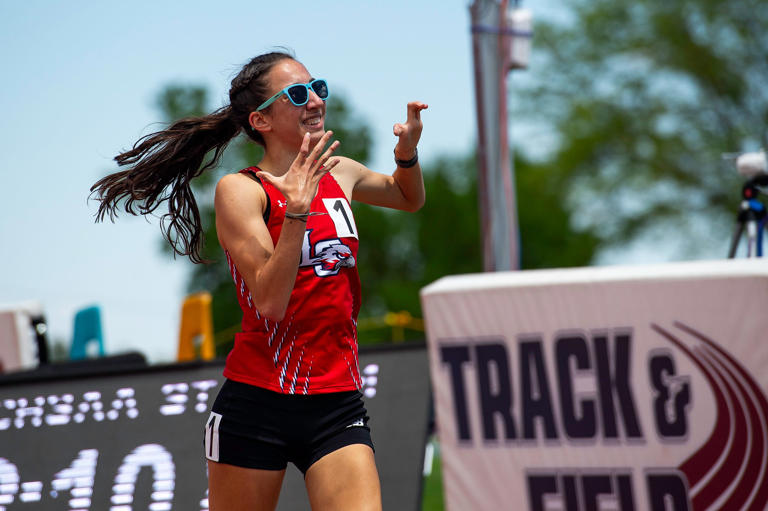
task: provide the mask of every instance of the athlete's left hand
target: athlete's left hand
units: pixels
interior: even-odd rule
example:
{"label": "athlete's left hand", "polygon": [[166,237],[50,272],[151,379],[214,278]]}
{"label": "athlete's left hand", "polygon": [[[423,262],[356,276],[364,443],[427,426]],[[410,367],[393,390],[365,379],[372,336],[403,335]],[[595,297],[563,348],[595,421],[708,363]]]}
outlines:
{"label": "athlete's left hand", "polygon": [[407,119],[405,123],[396,123],[393,128],[393,134],[399,138],[395,148],[395,154],[398,159],[405,160],[409,160],[414,156],[416,148],[420,138],[423,126],[420,115],[421,111],[428,108],[428,105],[422,102],[414,101],[407,104]]}

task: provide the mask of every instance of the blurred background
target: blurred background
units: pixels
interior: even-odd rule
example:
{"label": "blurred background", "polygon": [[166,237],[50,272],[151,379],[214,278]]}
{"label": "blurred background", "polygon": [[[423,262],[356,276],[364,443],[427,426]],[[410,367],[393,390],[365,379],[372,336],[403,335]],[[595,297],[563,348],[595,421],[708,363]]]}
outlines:
{"label": "blurred background", "polygon": [[[226,104],[230,80],[251,57],[278,47],[289,48],[314,76],[326,78],[331,88],[327,124],[342,143],[339,152],[384,173],[394,171],[392,125],[405,119],[405,104],[412,99],[428,102],[419,152],[427,187],[427,205],[415,215],[354,205],[361,242],[359,258],[364,300],[359,326],[361,343],[406,342],[424,340],[418,290],[444,275],[483,271],[477,183],[477,137],[469,4],[468,0],[362,2],[345,0],[324,4],[237,1],[97,2],[40,1],[0,3],[0,141],[0,304],[39,303],[46,318],[51,358],[68,358],[76,311],[98,306],[106,355],[139,350],[152,364],[176,360],[182,301],[193,292],[210,292],[215,350],[220,357],[228,352],[241,317],[213,228],[212,191],[219,176],[258,162],[259,148],[240,139],[231,144],[219,169],[199,178],[196,190],[208,235],[205,256],[214,263],[196,266],[173,256],[160,235],[159,219],[122,216],[114,223],[93,223],[97,202],[88,200],[90,185],[116,168],[112,158],[140,138],[183,116],[204,114]],[[534,30],[529,68],[509,74],[507,97],[519,226],[520,262],[523,269],[725,258],[738,209],[742,179],[724,154],[764,149],[768,124],[768,12],[758,0],[670,0],[547,0],[520,4],[533,12]]]}
{"label": "blurred background", "polygon": [[[129,4],[41,1],[0,5],[0,107],[2,111],[0,166],[0,304],[34,300],[43,305],[54,356],[66,354],[76,311],[95,304],[101,308],[106,353],[141,350],[152,363],[175,359],[181,301],[189,292],[211,292],[217,353],[226,353],[240,318],[212,225],[212,187],[220,175],[257,162],[258,148],[239,139],[231,145],[219,170],[200,179],[196,190],[209,233],[206,254],[215,263],[195,266],[171,254],[160,237],[159,218],[120,217],[115,224],[94,224],[95,201],[88,201],[90,185],[117,168],[111,158],[143,136],[178,118],[212,111],[226,103],[230,80],[250,57],[277,47],[290,48],[315,76],[327,77],[332,89],[327,125],[343,143],[339,151],[383,172],[392,172],[393,123],[404,119],[407,100],[429,102],[420,152],[428,193],[427,207],[414,215],[355,206],[361,237],[360,269],[365,299],[360,325],[362,343],[422,338],[418,289],[443,275],[482,271],[477,188],[476,126],[469,4],[466,0],[408,2],[396,0],[382,4],[342,1],[320,8],[245,1],[205,2],[133,2]],[[508,82],[509,126],[517,195],[522,269],[725,257],[738,203],[739,176],[721,154],[761,149],[766,141],[768,16],[756,0],[676,0],[669,2],[549,0],[525,5],[534,15],[533,51],[528,69],[511,72]]]}

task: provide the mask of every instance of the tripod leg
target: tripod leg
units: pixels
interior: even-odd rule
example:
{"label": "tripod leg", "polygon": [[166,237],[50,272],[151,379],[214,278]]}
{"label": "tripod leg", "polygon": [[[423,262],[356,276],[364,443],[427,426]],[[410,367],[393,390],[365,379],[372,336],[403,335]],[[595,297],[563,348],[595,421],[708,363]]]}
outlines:
{"label": "tripod leg", "polygon": [[747,233],[747,257],[750,258],[755,257],[757,252],[756,246],[757,246],[758,225],[757,220],[751,219],[747,221],[746,229]]}
{"label": "tripod leg", "polygon": [[732,238],[730,249],[729,248],[728,258],[734,258],[738,247],[739,242],[743,232],[744,226],[743,222],[739,221],[736,226],[736,229]]}

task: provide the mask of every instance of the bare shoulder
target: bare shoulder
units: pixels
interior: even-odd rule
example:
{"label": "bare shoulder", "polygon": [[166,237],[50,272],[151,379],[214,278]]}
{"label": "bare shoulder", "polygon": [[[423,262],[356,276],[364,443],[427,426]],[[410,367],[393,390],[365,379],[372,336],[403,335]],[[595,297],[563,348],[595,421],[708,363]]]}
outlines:
{"label": "bare shoulder", "polygon": [[351,199],[354,189],[367,170],[365,166],[358,162],[350,158],[342,156],[333,156],[340,161],[333,169],[331,173],[342,188],[349,199]]}
{"label": "bare shoulder", "polygon": [[214,205],[217,218],[217,225],[222,221],[227,221],[237,218],[261,217],[264,213],[267,202],[266,193],[260,183],[250,176],[242,173],[225,174],[218,182],[215,190]]}
{"label": "bare shoulder", "polygon": [[249,239],[249,233],[254,229],[254,225],[258,225],[257,229],[264,227],[263,216],[267,201],[266,193],[261,185],[250,176],[240,173],[234,173],[223,176],[217,183],[215,194],[214,203],[216,218],[216,230],[220,245],[226,250],[237,249],[244,239]]}
{"label": "bare shoulder", "polygon": [[366,167],[362,164],[350,158],[342,156],[335,156],[334,158],[339,160],[339,164],[332,171],[335,176],[338,175],[344,178],[353,178],[366,170]]}
{"label": "bare shoulder", "polygon": [[229,173],[220,178],[215,189],[217,194],[221,192],[226,193],[231,192],[235,192],[244,188],[247,190],[251,188],[255,189],[258,185],[252,177],[242,173]]}
{"label": "bare shoulder", "polygon": [[231,173],[224,176],[218,181],[215,192],[216,201],[227,200],[246,200],[250,202],[255,199],[262,202],[265,195],[263,187],[254,179],[250,176],[240,173]]}

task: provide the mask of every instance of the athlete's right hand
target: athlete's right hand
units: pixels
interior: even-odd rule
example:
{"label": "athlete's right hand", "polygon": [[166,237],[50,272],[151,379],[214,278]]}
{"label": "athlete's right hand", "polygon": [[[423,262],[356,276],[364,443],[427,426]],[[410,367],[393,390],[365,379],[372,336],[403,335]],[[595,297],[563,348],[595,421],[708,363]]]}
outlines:
{"label": "athlete's right hand", "polygon": [[335,141],[323,152],[323,148],[327,145],[333,135],[333,131],[327,131],[310,152],[310,134],[306,132],[299,152],[287,172],[281,176],[276,176],[264,171],[257,172],[258,177],[270,183],[282,193],[286,199],[286,212],[298,214],[308,213],[312,202],[317,192],[320,179],[339,163],[338,159],[328,160],[339,145],[340,141]]}

